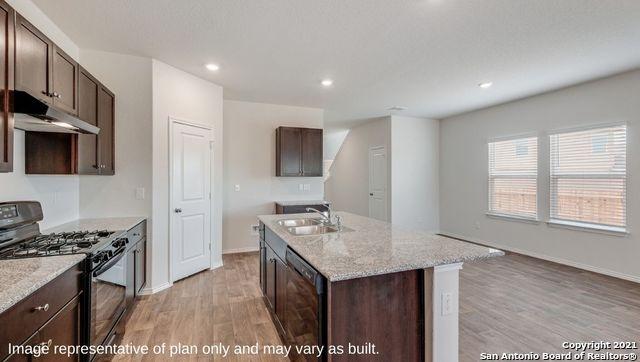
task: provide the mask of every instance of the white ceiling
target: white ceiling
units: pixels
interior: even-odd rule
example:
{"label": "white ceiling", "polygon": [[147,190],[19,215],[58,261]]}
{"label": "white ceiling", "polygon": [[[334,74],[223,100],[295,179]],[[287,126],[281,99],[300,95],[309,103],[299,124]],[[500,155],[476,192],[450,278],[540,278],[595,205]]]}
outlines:
{"label": "white ceiling", "polygon": [[[524,0],[269,0],[33,0],[37,5],[81,47],[152,57],[224,86],[226,99],[231,99],[326,108],[329,121],[359,119],[388,114],[387,108],[394,105],[407,107],[406,115],[439,118],[635,68],[640,66],[640,0]],[[208,61],[220,64],[220,71],[213,74],[203,67]],[[334,79],[334,85],[328,90],[318,84],[325,76]],[[494,86],[484,91],[476,84],[491,80]]]}

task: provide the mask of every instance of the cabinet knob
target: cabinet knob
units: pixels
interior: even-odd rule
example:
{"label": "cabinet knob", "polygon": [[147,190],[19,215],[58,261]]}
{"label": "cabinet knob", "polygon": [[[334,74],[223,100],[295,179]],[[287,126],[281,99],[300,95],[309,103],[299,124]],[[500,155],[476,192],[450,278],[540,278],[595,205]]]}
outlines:
{"label": "cabinet knob", "polygon": [[61,98],[61,94],[60,94],[56,92],[55,91],[53,95],[55,98],[59,98],[57,99]]}
{"label": "cabinet knob", "polygon": [[39,306],[34,309],[37,311],[48,311],[50,307],[48,303],[44,304],[46,305]]}

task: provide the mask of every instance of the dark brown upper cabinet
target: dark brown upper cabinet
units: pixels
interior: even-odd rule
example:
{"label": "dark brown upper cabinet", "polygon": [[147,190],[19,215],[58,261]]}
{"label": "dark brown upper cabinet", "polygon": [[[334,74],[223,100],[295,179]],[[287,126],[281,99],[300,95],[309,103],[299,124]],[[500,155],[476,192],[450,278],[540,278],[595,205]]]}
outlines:
{"label": "dark brown upper cabinet", "polygon": [[[79,80],[78,87],[79,93],[78,114],[79,118],[93,125],[98,126],[98,98],[99,90],[101,86],[99,81],[83,68],[79,69]],[[80,134],[78,137],[78,174],[93,175],[99,174],[98,143],[98,135],[88,134]]]}
{"label": "dark brown upper cabinet", "polygon": [[15,13],[13,9],[7,5],[4,1],[0,0],[0,172],[13,172],[13,115],[10,108],[10,96],[9,91],[13,89],[14,85],[14,19]]}
{"label": "dark brown upper cabinet", "polygon": [[115,95],[101,84],[98,91],[98,126],[100,130],[97,140],[98,146],[99,173],[102,175],[115,175],[115,119],[114,115],[115,109]]}
{"label": "dark brown upper cabinet", "polygon": [[323,129],[316,129],[292,127],[279,127],[276,131],[276,176],[287,177],[321,177],[323,174]]}
{"label": "dark brown upper cabinet", "polygon": [[29,93],[33,96],[49,104],[53,104],[53,91],[51,81],[51,72],[52,68],[51,64],[53,56],[54,46],[52,42],[34,26],[17,13],[16,20],[16,43],[15,88]]}
{"label": "dark brown upper cabinet", "polygon": [[99,135],[82,134],[78,135],[78,173],[82,175],[111,175],[115,174],[114,160],[115,156],[114,129],[115,125],[114,110],[115,95],[110,91],[81,66],[79,73],[79,118],[100,128]]}
{"label": "dark brown upper cabinet", "polygon": [[53,103],[56,107],[73,115],[78,115],[78,87],[79,65],[69,56],[56,46],[54,45],[53,49],[52,72],[51,70],[53,88],[52,93]]}
{"label": "dark brown upper cabinet", "polygon": [[78,63],[60,49],[34,26],[21,16],[17,14],[16,21],[16,68],[15,81],[16,89],[25,91],[45,102],[73,115],[78,115],[78,83],[79,67]]}

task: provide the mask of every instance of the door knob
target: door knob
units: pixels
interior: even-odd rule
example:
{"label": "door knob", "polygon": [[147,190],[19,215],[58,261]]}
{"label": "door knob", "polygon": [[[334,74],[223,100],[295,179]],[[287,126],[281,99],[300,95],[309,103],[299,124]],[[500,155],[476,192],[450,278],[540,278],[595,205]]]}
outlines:
{"label": "door knob", "polygon": [[375,195],[373,193],[369,193],[370,197],[371,196]]}
{"label": "door knob", "polygon": [[182,209],[180,208],[176,208],[174,209],[175,213],[181,213],[182,211]]}

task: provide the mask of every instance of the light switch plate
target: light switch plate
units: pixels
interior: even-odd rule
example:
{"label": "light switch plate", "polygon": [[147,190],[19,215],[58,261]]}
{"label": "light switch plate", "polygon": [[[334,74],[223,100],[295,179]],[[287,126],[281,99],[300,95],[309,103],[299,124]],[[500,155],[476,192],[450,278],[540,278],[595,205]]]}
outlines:
{"label": "light switch plate", "polygon": [[259,235],[259,225],[251,225],[251,235]]}
{"label": "light switch plate", "polygon": [[234,191],[239,192],[240,190],[241,189],[239,184],[236,184],[234,187]]}

